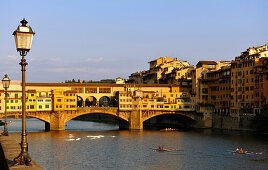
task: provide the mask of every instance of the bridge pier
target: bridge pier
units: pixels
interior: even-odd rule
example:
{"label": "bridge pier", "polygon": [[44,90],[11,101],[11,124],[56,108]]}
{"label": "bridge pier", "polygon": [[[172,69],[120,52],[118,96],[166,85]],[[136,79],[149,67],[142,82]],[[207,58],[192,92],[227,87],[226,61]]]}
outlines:
{"label": "bridge pier", "polygon": [[142,111],[139,109],[135,110],[134,109],[131,113],[130,117],[130,121],[129,125],[130,125],[129,129],[132,130],[142,130],[143,128],[143,124],[141,116],[142,116]]}
{"label": "bridge pier", "polygon": [[50,130],[65,130],[65,122],[64,120],[65,116],[64,112],[60,112],[61,111],[57,112],[52,112],[51,115]]}

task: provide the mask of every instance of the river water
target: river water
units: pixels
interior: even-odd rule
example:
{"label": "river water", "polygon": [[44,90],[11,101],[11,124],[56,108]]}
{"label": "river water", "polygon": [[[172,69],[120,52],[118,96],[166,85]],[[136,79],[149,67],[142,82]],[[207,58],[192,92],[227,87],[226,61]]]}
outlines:
{"label": "river water", "polygon": [[[85,169],[169,169],[268,169],[268,137],[264,135],[250,134],[247,132],[234,132],[222,131],[200,130],[181,132],[177,131],[171,132],[149,131],[136,131],[118,130],[118,126],[114,125],[100,123],[77,121],[72,120],[67,122],[66,131],[56,131],[44,132],[44,122],[34,119],[27,119],[27,126],[29,150],[30,155],[43,169],[48,170],[68,169],[72,170]],[[8,125],[9,134],[14,137],[20,142],[21,120],[10,119],[13,123]],[[248,150],[252,154],[236,154],[231,152],[237,147],[243,147],[244,150]],[[169,151],[155,151],[151,149],[160,145],[171,150]],[[3,129],[3,125],[0,129]]]}

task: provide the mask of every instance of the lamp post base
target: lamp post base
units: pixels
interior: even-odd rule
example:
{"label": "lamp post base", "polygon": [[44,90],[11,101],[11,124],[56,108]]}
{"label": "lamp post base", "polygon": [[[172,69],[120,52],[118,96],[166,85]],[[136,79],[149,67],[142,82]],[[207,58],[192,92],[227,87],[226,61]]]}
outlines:
{"label": "lamp post base", "polygon": [[26,152],[21,152],[19,156],[15,158],[14,159],[15,162],[17,162],[17,164],[22,165],[31,166],[31,159],[28,153]]}
{"label": "lamp post base", "polygon": [[8,136],[8,132],[7,131],[3,131],[5,132],[2,132],[1,136]]}

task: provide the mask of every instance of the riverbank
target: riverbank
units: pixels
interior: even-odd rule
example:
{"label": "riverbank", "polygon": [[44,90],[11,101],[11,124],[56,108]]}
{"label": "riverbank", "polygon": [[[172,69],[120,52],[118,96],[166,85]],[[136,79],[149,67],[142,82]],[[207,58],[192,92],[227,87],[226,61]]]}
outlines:
{"label": "riverbank", "polygon": [[0,168],[2,169],[17,170],[41,170],[41,167],[33,160],[31,160],[31,164],[29,166],[23,165],[18,165],[13,159],[19,155],[21,151],[21,147],[20,146],[16,140],[16,138],[9,136],[0,136],[0,158],[1,164]]}

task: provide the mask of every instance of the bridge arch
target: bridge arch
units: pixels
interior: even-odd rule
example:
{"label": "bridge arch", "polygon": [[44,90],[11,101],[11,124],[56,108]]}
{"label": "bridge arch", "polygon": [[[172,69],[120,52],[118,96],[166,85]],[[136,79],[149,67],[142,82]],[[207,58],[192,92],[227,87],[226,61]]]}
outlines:
{"label": "bridge arch", "polygon": [[96,97],[92,96],[90,96],[86,98],[85,103],[85,107],[96,106],[97,106],[97,101]]}
{"label": "bridge arch", "polygon": [[29,117],[35,118],[45,122],[48,123],[52,122],[51,121],[50,114],[52,113],[48,112],[26,112],[26,115]]}
{"label": "bridge arch", "polygon": [[110,105],[110,99],[111,101],[110,97],[106,96],[102,96],[99,100],[99,106],[102,107],[109,107]]}
{"label": "bridge arch", "polygon": [[[50,123],[51,122],[50,118],[50,114],[52,113],[48,112],[26,112],[26,116],[29,117],[35,118],[40,120],[44,122]],[[7,116],[20,116],[22,115],[21,112],[9,112],[8,111]],[[4,117],[4,114],[0,114],[0,117]]]}
{"label": "bridge arch", "polygon": [[161,112],[153,112],[155,113],[146,112],[142,113],[142,118],[143,118],[142,120],[143,122],[154,117],[162,115],[178,115],[182,116],[187,117],[190,119],[195,120],[195,119],[192,113],[189,114],[184,112],[163,112],[159,111]]}
{"label": "bridge arch", "polygon": [[116,107],[82,107],[84,108],[79,108],[76,113],[71,114],[67,114],[65,118],[64,124],[70,120],[71,120],[77,117],[82,115],[93,114],[99,114],[110,115],[108,116],[114,119],[117,120],[120,129],[128,129],[129,127],[129,121],[130,115],[126,113],[122,113],[118,112],[118,108]]}
{"label": "bridge arch", "polygon": [[128,122],[129,120],[129,115],[124,113],[118,113],[118,108],[114,107],[83,107],[85,108],[81,108],[77,109],[77,112],[73,114],[67,114],[67,117],[65,118],[65,122],[69,122],[68,121],[82,115],[98,113],[99,114],[106,114],[111,116],[115,118],[120,120],[121,119]]}
{"label": "bridge arch", "polygon": [[79,96],[77,96],[77,107],[82,107],[83,105],[83,98]]}
{"label": "bridge arch", "polygon": [[110,117],[115,119],[118,120],[128,122],[128,120],[127,120],[123,117],[117,116],[116,114],[112,113],[107,113],[109,112],[104,113],[96,112],[89,112],[91,113],[86,113],[79,115],[74,116],[67,119],[66,122],[67,122],[77,117],[84,115],[95,114],[106,115],[110,116]]}
{"label": "bridge arch", "polygon": [[174,128],[183,129],[187,129],[194,126],[196,122],[196,119],[192,116],[190,114],[178,113],[174,112],[176,113],[169,112],[171,113],[153,114],[151,114],[143,115],[142,123],[144,127],[148,127],[148,125],[151,126],[159,128]]}

